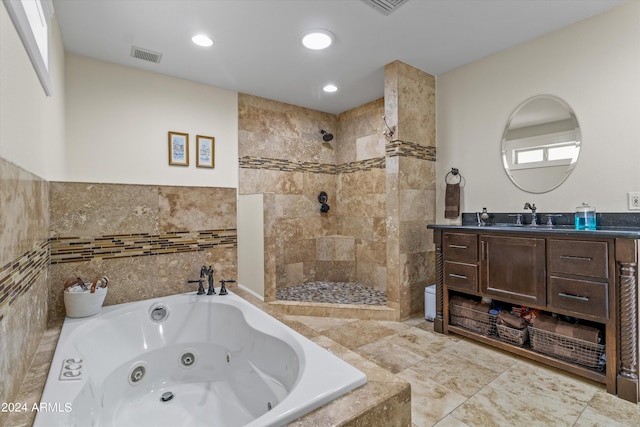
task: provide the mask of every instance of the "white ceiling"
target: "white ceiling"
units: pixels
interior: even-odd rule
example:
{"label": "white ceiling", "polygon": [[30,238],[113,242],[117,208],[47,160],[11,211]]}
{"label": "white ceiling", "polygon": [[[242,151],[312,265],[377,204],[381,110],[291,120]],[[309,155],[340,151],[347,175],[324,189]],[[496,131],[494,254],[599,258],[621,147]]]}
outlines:
{"label": "white ceiling", "polygon": [[[387,16],[360,0],[54,0],[65,48],[71,52],[227,89],[259,96],[335,114],[384,96],[384,65],[398,59],[436,76],[501,50],[594,15],[624,2],[620,0],[409,0]],[[320,27],[336,34],[335,44],[325,51],[308,51],[298,42],[302,31]],[[132,58],[130,54],[132,45],[162,53],[161,63],[156,64]],[[190,40],[195,33],[206,33],[216,42],[212,48],[197,47]],[[339,91],[332,94],[323,93],[322,88],[327,82],[339,86]]]}

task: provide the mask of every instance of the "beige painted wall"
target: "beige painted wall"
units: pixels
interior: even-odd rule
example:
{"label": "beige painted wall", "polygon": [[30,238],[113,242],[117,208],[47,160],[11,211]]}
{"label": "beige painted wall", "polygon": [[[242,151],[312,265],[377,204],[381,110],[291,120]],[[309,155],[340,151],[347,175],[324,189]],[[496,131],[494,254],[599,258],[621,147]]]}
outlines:
{"label": "beige painted wall", "polygon": [[[46,96],[15,28],[2,2],[0,6],[0,231],[0,280],[3,284],[0,291],[0,402],[13,402],[46,326],[48,306],[48,283],[47,268],[48,252],[45,244],[49,234],[49,188],[47,179],[62,167],[64,153],[64,52],[56,19],[51,24],[50,65],[52,97]],[[0,425],[4,425],[8,413],[0,413]]]}
{"label": "beige painted wall", "polygon": [[[541,212],[550,211],[572,212],[584,200],[601,211],[627,212],[627,191],[640,191],[640,70],[640,2],[629,2],[604,13],[439,76],[437,80],[437,223],[449,223],[444,218],[444,177],[451,167],[458,167],[467,182],[463,192],[462,212],[475,212],[484,207],[493,212],[522,211],[525,202],[535,202]],[[512,111],[525,99],[537,94],[551,94],[561,97],[572,106],[580,123],[583,140],[579,161],[571,176],[557,189],[545,194],[531,194],[518,189],[508,178],[501,165],[500,142],[503,129]]]}
{"label": "beige painted wall", "polygon": [[[238,187],[238,156],[237,93],[163,75],[67,53],[66,61],[67,167],[57,179],[63,181],[229,187]],[[189,166],[168,166],[168,131],[189,133]],[[215,136],[215,168],[196,168],[196,135]]]}
{"label": "beige painted wall", "polygon": [[65,115],[64,58],[65,54],[57,21],[54,15],[51,23],[50,60],[49,68],[52,87],[52,97],[47,97],[40,83],[23,45],[3,3],[0,8],[0,157],[44,179],[51,179],[65,169],[65,136],[64,121]]}

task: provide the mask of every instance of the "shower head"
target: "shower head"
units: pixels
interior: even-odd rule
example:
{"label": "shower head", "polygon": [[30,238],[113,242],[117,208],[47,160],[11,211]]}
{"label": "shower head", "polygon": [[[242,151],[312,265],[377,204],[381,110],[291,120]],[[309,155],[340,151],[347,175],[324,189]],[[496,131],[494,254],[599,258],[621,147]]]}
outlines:
{"label": "shower head", "polygon": [[330,133],[324,130],[321,130],[320,132],[323,136],[323,141],[328,142],[332,140],[333,140],[334,136]]}

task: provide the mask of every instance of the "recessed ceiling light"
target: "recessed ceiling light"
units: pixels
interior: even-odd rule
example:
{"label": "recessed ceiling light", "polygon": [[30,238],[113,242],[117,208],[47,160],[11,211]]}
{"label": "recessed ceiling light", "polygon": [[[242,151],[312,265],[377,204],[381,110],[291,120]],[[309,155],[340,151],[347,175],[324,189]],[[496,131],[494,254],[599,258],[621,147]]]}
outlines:
{"label": "recessed ceiling light", "polygon": [[192,39],[193,43],[194,43],[199,46],[205,47],[209,47],[213,45],[213,40],[207,36],[203,34],[198,34],[200,35],[193,36]]}
{"label": "recessed ceiling light", "polygon": [[301,41],[304,46],[309,49],[314,50],[320,50],[325,49],[333,43],[334,37],[333,33],[329,31],[321,29],[315,29],[305,32],[302,36]]}
{"label": "recessed ceiling light", "polygon": [[324,85],[323,90],[326,92],[330,93],[335,92],[338,90],[337,86],[336,86],[332,84],[329,84],[325,86]]}

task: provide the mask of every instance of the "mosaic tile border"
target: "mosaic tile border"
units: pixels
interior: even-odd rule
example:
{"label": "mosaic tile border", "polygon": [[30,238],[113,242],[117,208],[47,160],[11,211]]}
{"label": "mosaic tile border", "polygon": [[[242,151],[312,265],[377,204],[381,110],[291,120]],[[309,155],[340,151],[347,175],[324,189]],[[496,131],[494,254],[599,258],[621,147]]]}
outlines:
{"label": "mosaic tile border", "polygon": [[117,235],[108,235],[96,237],[59,237],[50,239],[51,243],[51,250],[50,261],[51,265],[75,262],[81,262],[93,259],[112,259],[199,251],[209,248],[224,248],[237,247],[237,229],[218,229],[220,230],[182,231],[169,232],[160,234],[137,233]]}
{"label": "mosaic tile border", "polygon": [[331,164],[312,162],[298,162],[282,159],[248,156],[239,157],[239,164],[240,168],[251,169],[258,169],[279,171],[288,172],[308,172],[315,173],[336,174],[336,166]]}
{"label": "mosaic tile border", "polygon": [[395,156],[410,157],[430,161],[436,161],[436,147],[428,146],[423,146],[416,143],[398,140],[394,140],[387,143],[385,147],[386,155],[385,157],[378,157],[336,165],[324,163],[310,162],[299,162],[282,159],[251,156],[243,156],[239,158],[239,167],[246,169],[255,169],[270,170],[286,172],[299,172],[322,173],[333,175],[343,173],[352,173],[362,171],[366,171],[377,168],[383,169],[386,168],[386,157],[397,157]]}
{"label": "mosaic tile border", "polygon": [[387,143],[385,148],[387,156],[392,157],[400,156],[403,157],[411,157],[424,160],[432,161],[436,161],[436,147],[432,146],[425,146],[412,142],[398,140],[394,140]]}
{"label": "mosaic tile border", "polygon": [[[155,235],[143,233],[135,234],[109,235],[94,237],[56,237],[43,242],[39,246],[0,268],[0,312],[6,306],[10,305],[18,298],[28,292],[37,279],[50,265],[86,261],[97,258],[108,259],[201,251],[210,248],[237,248],[237,229],[219,229],[221,230],[182,231],[169,232]],[[0,323],[3,319],[5,313],[0,313]]]}
{"label": "mosaic tile border", "polygon": [[[46,269],[49,264],[50,254],[50,246],[48,241],[45,241],[36,248],[26,252],[21,256],[0,268],[0,311],[4,306],[13,304],[17,298],[29,291],[31,287],[35,282],[39,275]],[[0,313],[0,322],[4,316]]]}
{"label": "mosaic tile border", "polygon": [[373,169],[386,169],[386,157],[378,157],[359,161],[352,162],[341,164],[336,167],[336,173],[352,173],[360,171],[367,171]]}

